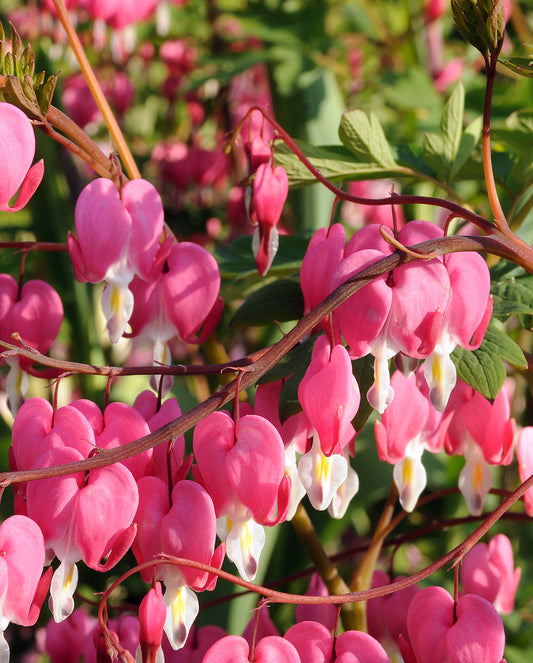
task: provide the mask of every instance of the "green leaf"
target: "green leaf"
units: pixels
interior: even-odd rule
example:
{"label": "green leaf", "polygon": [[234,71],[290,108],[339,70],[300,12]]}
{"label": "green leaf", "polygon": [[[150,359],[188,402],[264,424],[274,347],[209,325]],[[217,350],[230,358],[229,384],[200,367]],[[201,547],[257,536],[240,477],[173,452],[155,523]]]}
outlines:
{"label": "green leaf", "polygon": [[234,314],[230,322],[230,326],[237,325],[263,326],[272,324],[276,321],[281,322],[301,319],[303,315],[304,305],[303,296],[299,282],[287,279],[280,279],[268,284],[252,293]]}
{"label": "green leaf", "polygon": [[444,180],[448,179],[447,175],[450,169],[451,164],[446,159],[444,155],[445,150],[443,137],[439,134],[431,133],[426,133],[422,138],[421,153],[422,157],[428,166],[432,168],[437,175],[438,179]]}
{"label": "green leaf", "polygon": [[[300,141],[295,141],[315,168],[319,170],[324,177],[331,181],[346,181],[358,179],[372,179],[399,176],[404,171],[398,166],[384,167],[372,162],[362,162],[355,159],[353,153],[343,146],[316,146]],[[283,143],[276,143],[274,155],[275,163],[284,167],[288,175],[291,187],[301,186],[316,183],[316,178],[292,151]]]}
{"label": "green leaf", "polygon": [[449,164],[453,164],[459,149],[460,142],[463,129],[464,106],[465,100],[465,93],[463,85],[460,81],[455,87],[443,110],[441,121],[441,131],[443,139],[443,155]]}
{"label": "green leaf", "polygon": [[456,347],[451,356],[457,370],[458,377],[475,389],[489,400],[493,401],[497,396],[500,391],[506,376],[506,370],[501,360],[486,350],[483,345],[477,350],[473,351],[469,351],[459,347]]}
{"label": "green leaf", "polygon": [[502,330],[494,326],[489,326],[486,332],[484,340],[482,345],[490,352],[499,357],[504,361],[514,366],[523,368],[527,367],[527,361],[522,350],[519,345]]}
{"label": "green leaf", "polygon": [[339,136],[342,143],[362,161],[373,162],[385,168],[394,168],[396,164],[391,150],[377,116],[372,112],[368,115],[359,109],[345,112],[342,116],[339,128]]}
{"label": "green leaf", "polygon": [[58,74],[49,77],[45,82],[35,81],[35,91],[40,109],[44,115],[46,115],[50,107],[57,83],[58,79]]}
{"label": "green leaf", "polygon": [[499,61],[509,69],[515,73],[528,78],[533,78],[533,59],[529,58],[499,58],[498,62]]}
{"label": "green leaf", "polygon": [[482,129],[482,117],[480,116],[469,124],[461,136],[459,144],[452,166],[450,174],[450,179],[454,179],[459,172],[461,168],[469,158],[481,139]]}
{"label": "green leaf", "polygon": [[527,362],[520,347],[502,331],[492,324],[487,330],[482,345],[476,350],[472,352],[456,346],[451,356],[457,370],[458,377],[474,388],[489,400],[494,400],[500,391],[507,374],[503,361],[519,367],[527,366]]}
{"label": "green leaf", "polygon": [[505,320],[511,315],[533,315],[533,277],[524,277],[519,279],[505,280],[492,283],[491,290],[494,301],[494,310],[493,315],[501,320]]}

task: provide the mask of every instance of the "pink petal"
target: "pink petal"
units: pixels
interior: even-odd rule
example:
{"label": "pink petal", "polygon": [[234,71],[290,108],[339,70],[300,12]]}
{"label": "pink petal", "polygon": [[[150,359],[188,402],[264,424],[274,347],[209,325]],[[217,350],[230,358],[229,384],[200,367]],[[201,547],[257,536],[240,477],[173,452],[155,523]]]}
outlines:
{"label": "pink petal", "polygon": [[94,284],[103,280],[109,268],[120,260],[128,243],[131,230],[132,221],[121,200],[117,189],[110,179],[98,178],[89,183],[83,190],[77,200],[75,212],[77,238],[82,257],[85,278]]}

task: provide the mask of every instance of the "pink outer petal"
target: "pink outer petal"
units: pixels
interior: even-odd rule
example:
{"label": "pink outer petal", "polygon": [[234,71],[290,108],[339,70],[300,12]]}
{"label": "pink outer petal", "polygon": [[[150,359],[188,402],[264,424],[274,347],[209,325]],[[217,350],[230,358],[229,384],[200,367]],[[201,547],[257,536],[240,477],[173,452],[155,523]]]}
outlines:
{"label": "pink outer petal", "polygon": [[226,472],[231,485],[243,504],[251,510],[255,521],[260,524],[265,521],[275,508],[280,484],[284,475],[285,461],[284,445],[278,432],[272,424],[265,419],[256,415],[249,415],[240,418],[235,428],[236,444],[228,453],[226,459]]}
{"label": "pink outer petal", "polygon": [[487,601],[481,597],[473,594],[464,595],[459,601],[456,608],[457,620],[446,633],[446,643],[449,654],[449,663],[496,663],[500,663],[504,654],[505,642],[505,636],[503,624],[500,617],[494,607]]}
{"label": "pink outer petal", "polygon": [[385,651],[379,642],[366,633],[355,631],[346,631],[337,638],[335,650],[337,655],[336,663],[389,663],[389,659]]}
{"label": "pink outer petal", "polygon": [[8,274],[0,274],[0,339],[10,342],[9,336],[11,332],[10,317],[10,312],[13,305],[17,301],[18,285],[14,278]]}
{"label": "pink outer petal", "polygon": [[[236,497],[228,479],[226,465],[226,458],[229,451],[233,448],[235,441],[235,428],[233,420],[227,412],[219,411],[208,416],[197,424],[194,432],[193,441],[194,454],[201,477],[200,483],[205,487],[212,499],[217,517],[226,514],[226,509],[232,504]],[[254,476],[256,472],[254,468]]]}
{"label": "pink outer petal", "polygon": [[[520,480],[524,483],[533,473],[533,427],[524,427],[519,435],[517,445],[517,454]],[[533,488],[530,488],[524,495],[525,508],[528,515],[533,517]]]}
{"label": "pink outer petal", "polygon": [[[370,344],[378,338],[388,318],[392,302],[392,289],[386,284],[386,276],[380,276],[365,286],[336,309],[335,318],[338,322],[343,336],[350,347],[350,357],[362,357],[370,352]],[[383,258],[384,254],[374,250],[366,249],[346,257],[335,270],[332,276],[331,284],[333,289],[340,285],[359,272]],[[365,315],[361,315],[361,310],[365,310]]]}
{"label": "pink outer petal", "polygon": [[[129,530],[138,506],[138,488],[129,470],[119,462],[113,465],[90,470],[88,483],[78,492],[75,514],[72,524],[72,537],[82,554],[82,558],[89,567],[98,570],[102,568],[101,559],[110,554],[115,546],[119,544],[123,556],[135,536],[135,530]],[[117,538],[127,530],[129,531],[125,540]],[[115,554],[113,558],[115,563],[119,560]]]}
{"label": "pink outer petal", "polygon": [[[213,504],[206,490],[194,481],[185,480],[177,483],[172,492],[172,507],[161,523],[161,540],[163,552],[168,554],[193,560],[207,564],[211,564],[216,536],[216,519]],[[186,584],[192,589],[196,591],[202,590],[210,579],[209,574],[195,569],[183,567],[179,569],[184,578]],[[164,573],[165,577],[175,571],[177,567],[165,567]]]}
{"label": "pink outer petal", "polygon": [[34,521],[24,516],[15,515],[6,519],[0,526],[0,555],[7,568],[7,592],[1,614],[10,621],[25,626],[32,625],[36,621],[38,614],[30,616],[31,606],[39,585],[45,558],[44,540],[40,529]]}
{"label": "pink outer petal", "polygon": [[[490,276],[487,264],[483,258],[477,253],[466,252],[459,254],[451,254],[446,257],[445,267],[450,277],[451,289],[450,303],[446,313],[447,329],[457,344],[464,348],[475,349],[480,345],[488,324],[492,310],[490,295]],[[471,343],[474,333],[478,337]],[[483,328],[479,328],[483,322]]]}
{"label": "pink outer petal", "polygon": [[406,448],[409,442],[419,435],[422,431],[429,415],[430,405],[428,400],[422,394],[417,387],[415,374],[406,379],[400,371],[396,371],[391,378],[391,384],[395,395],[392,402],[385,411],[381,418],[381,422],[377,421],[375,425],[375,433],[379,458],[393,464],[400,462],[404,458]]}
{"label": "pink outer petal", "polygon": [[313,235],[300,269],[300,281],[303,294],[306,313],[313,309],[329,294],[331,277],[335,269],[344,257],[345,237],[344,227],[340,224],[335,224],[329,229],[321,228]]}
{"label": "pink outer petal", "polygon": [[288,418],[284,423],[281,423],[278,410],[278,406],[282,385],[282,380],[272,382],[259,384],[256,391],[254,403],[254,413],[269,420],[276,428],[280,434],[286,447],[292,442],[294,442],[298,450],[304,450],[307,443],[308,431],[308,423],[307,418],[303,412],[297,414]]}
{"label": "pink outer petal", "polygon": [[266,226],[271,228],[276,225],[279,221],[284,204],[288,194],[288,177],[286,172],[282,166],[273,167],[266,163],[262,163],[258,168],[255,174],[253,185],[253,203],[259,224]]}
{"label": "pink outer petal", "polygon": [[[493,465],[500,464],[508,465],[511,461],[516,427],[514,420],[510,419],[510,408],[509,399],[506,392],[502,389],[492,404],[480,394],[459,381],[452,393],[453,400],[450,409],[451,415],[447,431],[446,448],[447,453],[463,453],[462,446],[466,440],[465,433],[482,449],[485,461]],[[465,395],[465,401],[460,398],[461,394]]]}
{"label": "pink outer petal", "polygon": [[[99,448],[109,449],[118,447],[150,434],[150,428],[142,416],[132,407],[120,402],[109,404],[104,413],[104,427],[102,431],[96,438],[96,443]],[[123,465],[128,468],[136,480],[148,473],[152,458],[152,448],[123,461]]]}
{"label": "pink outer petal", "polygon": [[82,414],[75,407],[67,406],[58,409],[54,416],[52,406],[42,398],[32,398],[25,402],[17,414],[13,428],[13,448],[17,469],[32,469],[42,453],[51,448],[69,446],[77,449],[85,458],[95,446],[94,433],[89,423]]}
{"label": "pink outer petal", "polygon": [[393,246],[387,243],[381,234],[380,229],[378,225],[367,225],[358,230],[349,241],[346,247],[345,254],[346,257],[360,251],[369,249],[374,250],[382,254],[381,257],[384,257],[393,252]]}
{"label": "pink outer petal", "polygon": [[412,600],[409,607],[407,618],[408,635],[417,663],[446,663],[448,654],[446,639],[447,633],[453,623],[453,599],[447,591],[441,587],[428,587],[421,590]]}
{"label": "pink outer petal", "polygon": [[253,660],[253,663],[302,663],[297,651],[290,642],[279,636],[268,636],[263,638],[257,643]]}
{"label": "pink outer petal", "polygon": [[137,336],[152,323],[153,325],[157,325],[158,321],[165,315],[163,302],[162,287],[163,281],[160,276],[152,281],[144,281],[139,278],[134,278],[129,286],[134,298],[134,307],[132,315],[129,320],[132,331],[132,336]]}
{"label": "pink outer petal", "polygon": [[[153,392],[146,390],[137,396],[133,406],[143,417],[147,422],[151,432],[158,430],[165,425],[181,416],[181,410],[176,398],[170,398],[163,402],[159,410],[157,412],[157,397]],[[154,474],[166,482],[168,481],[167,461],[168,453],[168,443],[162,443],[153,448],[152,461]],[[177,480],[177,476],[183,461],[185,450],[185,437],[181,435],[173,441],[171,456],[172,473],[174,484]]]}
{"label": "pink outer petal", "polygon": [[141,179],[130,180],[122,189],[122,203],[132,218],[131,233],[128,249],[128,262],[138,276],[147,279],[152,269],[155,257],[159,247],[159,242],[163,229],[163,207],[160,196],[154,186],[145,180]]}
{"label": "pink outer petal", "polygon": [[306,663],[330,663],[333,649],[333,639],[329,630],[321,624],[313,621],[302,621],[289,628],[284,637],[288,641],[295,647],[298,652],[300,659]]}
{"label": "pink outer petal", "polygon": [[249,663],[248,658],[249,646],[245,639],[240,636],[232,635],[222,638],[214,643],[208,650],[201,663]]}
{"label": "pink outer petal", "polygon": [[[121,200],[117,189],[111,180],[99,178],[86,185],[77,200],[75,212],[77,238],[82,258],[85,277],[89,282],[96,283],[102,281],[110,266],[119,261],[127,247],[131,231],[132,221]],[[79,258],[76,254],[76,264]]]}
{"label": "pink outer petal", "polygon": [[322,451],[326,456],[336,453],[342,453],[342,448],[356,435],[351,422],[357,412],[360,401],[359,389],[353,376],[351,363],[347,350],[341,345],[336,345],[331,351],[329,339],[321,335],[316,341],[310,365],[299,386],[298,393],[304,411],[319,437]]}
{"label": "pink outer petal", "polygon": [[[77,473],[72,475],[48,478],[28,483],[26,492],[28,516],[34,520],[40,527],[45,541],[46,547],[53,550],[56,555],[62,560],[69,556],[69,561],[79,561],[79,552],[69,537],[69,532],[72,520],[75,516],[76,500],[84,478],[84,473]],[[83,460],[84,456],[75,449],[67,447],[58,447],[47,450],[38,460],[38,467],[45,468]]]}
{"label": "pink outer petal", "polygon": [[[399,241],[407,246],[412,246],[421,242],[442,237],[444,234],[443,230],[437,224],[422,220],[413,220],[405,225],[401,230],[399,234]],[[442,258],[441,258],[434,260],[442,263]],[[393,249],[391,245],[391,252]]]}
{"label": "pink outer petal", "polygon": [[450,290],[449,278],[445,268],[438,260],[420,264],[416,262],[401,266],[394,270],[393,277],[392,299],[388,335],[392,346],[406,355],[417,358],[425,358],[432,352],[438,339],[442,319],[448,305]]}
{"label": "pink outer petal", "polygon": [[29,201],[37,189],[41,182],[44,174],[44,163],[42,159],[29,169],[22,183],[16,203],[11,206],[7,205],[3,207],[0,203],[0,208],[4,211],[10,211],[15,212],[21,210]]}
{"label": "pink outer petal", "polygon": [[[137,535],[132,545],[132,549],[136,559],[139,564],[152,559],[162,552],[161,535],[161,523],[169,510],[169,495],[166,483],[157,477],[148,476],[140,479],[137,484],[139,495],[139,504],[134,520],[137,525]],[[160,578],[162,573],[155,568],[141,570],[141,576],[146,583],[154,576]]]}
{"label": "pink outer petal", "polygon": [[476,594],[484,598],[491,603],[494,603],[500,587],[500,579],[498,571],[494,566],[490,564],[488,545],[481,543],[474,546],[465,556],[462,562],[461,569],[461,579],[466,594]]}
{"label": "pink outer petal", "polygon": [[189,242],[183,242],[174,246],[167,260],[169,271],[163,275],[163,298],[168,318],[176,328],[181,339],[189,339],[199,330],[216,301],[220,290],[220,275],[218,266],[213,256],[200,246]]}
{"label": "pink outer petal", "polygon": [[13,303],[10,315],[10,322],[11,332],[19,332],[24,342],[42,353],[47,353],[59,332],[63,318],[63,308],[61,300],[56,291],[46,282],[39,280],[30,280],[23,285],[19,301]]}
{"label": "pink outer petal", "polygon": [[[0,102],[0,158],[5,167],[0,184],[0,209],[4,211],[18,211],[26,204],[33,194],[41,181],[44,171],[44,165],[42,160],[30,168],[35,152],[35,138],[33,128],[30,121],[20,109],[8,103]],[[9,202],[17,191],[21,187],[18,199],[14,206],[10,207]]]}

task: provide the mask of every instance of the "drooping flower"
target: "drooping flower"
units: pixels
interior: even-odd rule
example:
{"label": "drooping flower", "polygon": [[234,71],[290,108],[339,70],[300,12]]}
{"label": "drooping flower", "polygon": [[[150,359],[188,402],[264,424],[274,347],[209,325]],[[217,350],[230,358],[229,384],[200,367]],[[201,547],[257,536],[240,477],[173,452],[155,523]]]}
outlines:
{"label": "drooping flower", "polygon": [[106,287],[102,296],[102,309],[107,321],[107,327],[111,341],[118,342],[133,311],[134,299],[129,286],[135,275],[147,281],[152,276],[163,230],[163,206],[159,195],[154,187],[147,181],[140,179],[129,181],[119,192],[111,180],[98,178],[86,186],[78,198],[75,212],[77,237],[69,233],[67,242],[76,277],[79,281],[95,283],[105,281]]}
{"label": "drooping flower", "polygon": [[516,429],[516,423],[510,416],[510,405],[507,393],[503,388],[492,404],[478,392],[462,381],[458,379],[442,418],[447,426],[444,450],[451,455],[459,454],[464,455],[466,463],[459,477],[459,488],[465,499],[470,513],[478,516],[482,511],[484,502],[493,481],[488,465],[507,465],[511,462]]}
{"label": "drooping flower", "polygon": [[411,601],[407,617],[408,634],[414,660],[418,663],[470,663],[479,661],[485,663],[500,663],[504,654],[505,636],[502,620],[492,604],[476,594],[468,594],[460,598],[456,605],[450,594],[441,587],[425,587]]}
{"label": "drooping flower", "polygon": [[250,217],[253,223],[257,223],[257,227],[253,237],[252,247],[259,273],[262,277],[267,273],[277,252],[279,244],[279,235],[276,227],[280,219],[283,206],[288,194],[288,177],[284,168],[280,166],[273,167],[267,163],[261,163],[257,169],[254,180],[252,199],[250,207]]}
{"label": "drooping flower", "polygon": [[482,543],[476,544],[463,558],[461,566],[461,578],[466,594],[478,594],[493,604],[498,611],[503,614],[509,614],[513,611],[515,595],[521,575],[521,569],[515,569],[513,553],[510,540],[504,534],[498,534],[492,538],[488,544]]}
{"label": "drooping flower", "polygon": [[194,453],[197,465],[192,468],[196,479],[205,487],[212,499],[218,520],[217,529],[220,538],[225,541],[227,555],[237,566],[241,575],[250,580],[256,575],[260,553],[264,545],[265,537],[262,525],[273,526],[285,519],[290,499],[291,482],[285,471],[285,457],[283,441],[274,426],[267,420],[256,415],[241,416],[236,424],[227,412],[219,411],[210,415],[196,425],[193,441]]}

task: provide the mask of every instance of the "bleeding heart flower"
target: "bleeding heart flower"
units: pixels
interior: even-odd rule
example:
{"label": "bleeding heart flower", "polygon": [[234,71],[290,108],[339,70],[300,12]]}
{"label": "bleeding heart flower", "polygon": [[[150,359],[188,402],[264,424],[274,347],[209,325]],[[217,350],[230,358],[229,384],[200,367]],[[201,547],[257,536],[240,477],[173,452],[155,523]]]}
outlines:
{"label": "bleeding heart flower", "polygon": [[500,663],[504,654],[505,638],[503,624],[500,617],[494,607],[482,597],[472,594],[464,595],[454,606],[454,600],[446,590],[441,587],[427,587],[419,592],[410,603],[407,619],[408,633],[413,654],[417,663]]}

